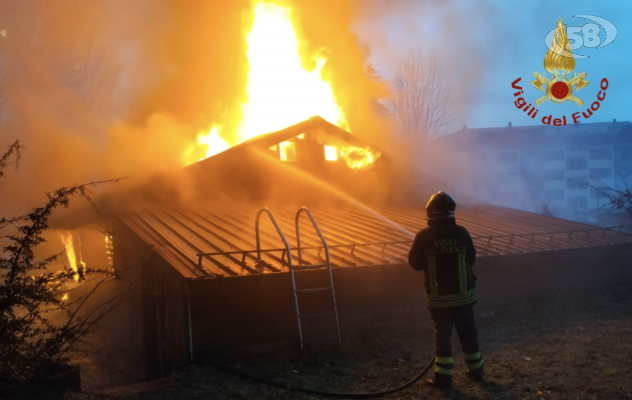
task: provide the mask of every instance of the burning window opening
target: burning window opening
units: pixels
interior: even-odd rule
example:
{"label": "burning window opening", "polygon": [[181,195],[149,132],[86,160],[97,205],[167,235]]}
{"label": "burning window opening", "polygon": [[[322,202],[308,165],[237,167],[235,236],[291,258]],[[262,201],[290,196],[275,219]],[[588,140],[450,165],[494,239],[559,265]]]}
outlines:
{"label": "burning window opening", "polygon": [[[67,231],[59,230],[58,233],[65,248],[65,251],[70,267],[74,273],[73,275],[74,285],[76,285],[83,277],[86,270],[86,264],[82,260],[80,239],[77,235],[73,235],[72,231]],[[60,300],[64,301],[69,300],[68,292],[65,292]],[[72,281],[64,283],[63,286],[67,288],[72,285]],[[111,237],[106,236],[106,247],[111,241]]]}
{"label": "burning window opening", "polygon": [[374,150],[369,147],[362,147],[351,146],[341,150],[341,154],[347,163],[348,167],[356,171],[360,171],[365,170],[371,167],[377,159],[381,156],[381,152]]}
{"label": "burning window opening", "polygon": [[[318,116],[314,116],[304,121],[277,131],[261,135],[237,146],[232,147],[221,154],[212,157],[203,164],[211,169],[213,164],[226,162],[221,160],[241,159],[243,157],[249,157],[250,150],[262,151],[269,156],[281,162],[295,162],[299,168],[316,169],[329,164],[328,170],[332,168],[336,170],[348,168],[354,171],[363,171],[373,167],[381,155],[380,150],[358,137]],[[303,139],[299,139],[302,135]]]}
{"label": "burning window opening", "polygon": [[325,159],[328,161],[337,161],[338,159],[338,152],[336,147],[332,146],[324,145]]}
{"label": "burning window opening", "polygon": [[113,246],[112,233],[108,232],[105,236],[106,252],[109,266],[113,266]]}
{"label": "burning window opening", "polygon": [[305,138],[305,134],[304,133],[300,133],[302,134],[298,135],[298,139],[303,139]]}
{"label": "burning window opening", "polygon": [[74,272],[74,280],[78,283],[80,275],[78,264],[83,268],[85,268],[85,264],[81,260],[81,256],[80,252],[76,253],[74,243],[73,236],[71,231],[57,231],[65,248],[66,255],[71,268]]}
{"label": "burning window opening", "polygon": [[296,160],[296,144],[293,142],[281,142],[279,144],[280,156],[280,160],[283,161],[295,162]]}

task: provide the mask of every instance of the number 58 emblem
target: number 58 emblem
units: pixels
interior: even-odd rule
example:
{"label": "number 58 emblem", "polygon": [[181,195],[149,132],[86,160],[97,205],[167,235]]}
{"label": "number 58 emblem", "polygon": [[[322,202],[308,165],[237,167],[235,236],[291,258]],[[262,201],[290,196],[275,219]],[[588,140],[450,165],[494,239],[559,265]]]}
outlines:
{"label": "number 58 emblem", "polygon": [[[617,30],[614,24],[607,20],[598,16],[584,15],[576,15],[572,17],[584,18],[597,23],[587,23],[582,26],[567,26],[566,29],[568,38],[571,43],[570,51],[574,51],[582,47],[591,48],[601,48],[611,43],[615,38],[617,34]],[[547,33],[545,40],[545,45],[550,49],[556,29],[553,29]],[[571,55],[565,51],[561,55],[568,57],[586,58],[590,57],[576,54]],[[600,35],[601,30],[600,25],[605,33],[602,33],[603,39]]]}

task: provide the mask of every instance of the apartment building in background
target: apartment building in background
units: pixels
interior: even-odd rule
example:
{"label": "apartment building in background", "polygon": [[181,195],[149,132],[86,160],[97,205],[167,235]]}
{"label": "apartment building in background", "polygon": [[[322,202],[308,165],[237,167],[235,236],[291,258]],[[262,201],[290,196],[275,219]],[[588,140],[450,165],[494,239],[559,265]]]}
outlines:
{"label": "apartment building in background", "polygon": [[541,214],[544,204],[555,217],[589,223],[604,222],[604,216],[610,212],[608,199],[597,187],[625,188],[627,183],[632,189],[632,123],[614,121],[606,123],[582,123],[558,127],[546,125],[514,127],[510,122],[507,127],[468,129],[464,126],[461,130],[434,140],[429,147],[428,156],[440,161],[433,163],[437,168],[433,168],[445,181],[454,183],[480,201]]}

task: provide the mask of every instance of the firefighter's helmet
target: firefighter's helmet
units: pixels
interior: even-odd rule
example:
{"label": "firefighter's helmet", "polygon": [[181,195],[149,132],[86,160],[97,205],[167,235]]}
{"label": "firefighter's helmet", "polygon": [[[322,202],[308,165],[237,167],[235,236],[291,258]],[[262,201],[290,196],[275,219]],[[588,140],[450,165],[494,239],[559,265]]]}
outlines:
{"label": "firefighter's helmet", "polygon": [[444,192],[440,191],[431,196],[426,206],[427,219],[444,218],[454,218],[456,203],[454,199],[448,194]]}

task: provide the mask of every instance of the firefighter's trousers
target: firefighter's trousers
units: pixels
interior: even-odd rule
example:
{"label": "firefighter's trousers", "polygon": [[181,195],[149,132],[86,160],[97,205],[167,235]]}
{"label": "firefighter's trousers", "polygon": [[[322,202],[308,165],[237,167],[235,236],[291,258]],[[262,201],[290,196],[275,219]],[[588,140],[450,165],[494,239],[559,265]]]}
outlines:
{"label": "firefighter's trousers", "polygon": [[464,356],[465,361],[471,375],[481,371],[484,363],[479,351],[478,340],[478,335],[475,323],[473,309],[473,305],[465,305],[465,306],[442,308],[429,308],[435,327],[436,350],[435,367],[435,376],[439,379],[451,378],[453,374],[454,362],[451,345],[452,326],[455,326]]}

